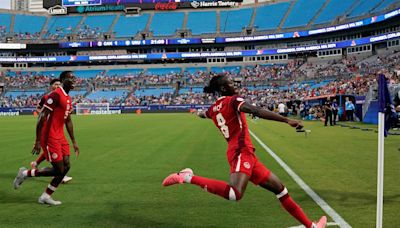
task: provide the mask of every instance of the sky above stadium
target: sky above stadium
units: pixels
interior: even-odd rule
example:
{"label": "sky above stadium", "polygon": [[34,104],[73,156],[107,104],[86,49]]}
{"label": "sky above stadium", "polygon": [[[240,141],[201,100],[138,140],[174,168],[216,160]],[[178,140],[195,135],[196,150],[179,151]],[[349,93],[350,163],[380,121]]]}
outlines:
{"label": "sky above stadium", "polygon": [[6,9],[10,9],[10,0],[0,0],[0,8]]}

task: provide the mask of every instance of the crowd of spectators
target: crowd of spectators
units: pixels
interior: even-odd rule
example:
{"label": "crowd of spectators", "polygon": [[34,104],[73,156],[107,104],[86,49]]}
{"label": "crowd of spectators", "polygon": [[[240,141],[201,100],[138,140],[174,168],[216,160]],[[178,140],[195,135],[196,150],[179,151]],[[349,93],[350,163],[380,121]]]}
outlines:
{"label": "crowd of spectators", "polygon": [[[296,80],[300,75],[304,76],[304,72],[299,70],[299,66],[303,65],[303,61],[294,61],[286,65],[243,67],[238,71],[227,71],[222,73],[241,80],[241,94],[250,102],[274,110],[280,102],[302,101],[309,98],[314,97],[338,94],[357,95],[365,95],[371,86],[376,84],[376,73],[383,72],[387,74],[392,84],[399,84],[400,66],[400,55],[396,54],[383,57],[377,57],[377,61],[357,63],[356,58],[344,58],[324,67],[319,67],[320,81],[324,81],[327,75],[338,73],[334,70],[351,72],[353,76],[343,77],[337,76],[335,80],[327,80],[323,83],[319,83],[318,80],[298,82]],[[162,75],[147,75],[142,72],[137,74],[124,76],[108,75],[106,71],[102,71],[94,78],[78,78],[77,84],[88,93],[95,90],[120,89],[127,89],[131,91],[122,97],[89,99],[80,94],[73,98],[75,103],[107,103],[126,106],[139,105],[154,105],[207,104],[212,103],[214,97],[201,93],[175,91],[155,96],[135,96],[135,90],[153,86],[174,88],[177,81],[182,82],[182,87],[203,86],[214,73],[199,71],[192,74],[187,72]],[[21,72],[13,76],[3,76],[4,87],[20,90],[28,88],[47,88],[50,77],[30,72]],[[37,101],[37,97],[24,95],[13,97],[2,95],[0,99],[0,107],[15,107],[34,106]],[[276,84],[274,80],[282,80],[287,87],[283,88]],[[295,111],[299,112],[301,102],[293,106]],[[317,106],[312,111],[319,113]],[[345,67],[334,68],[339,64]],[[391,69],[390,73],[383,69]]]}

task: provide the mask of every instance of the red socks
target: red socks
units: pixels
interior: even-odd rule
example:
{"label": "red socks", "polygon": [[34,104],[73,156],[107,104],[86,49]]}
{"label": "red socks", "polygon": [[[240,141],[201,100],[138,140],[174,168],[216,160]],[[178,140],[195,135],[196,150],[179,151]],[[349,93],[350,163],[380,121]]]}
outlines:
{"label": "red socks", "polygon": [[279,194],[277,196],[280,201],[282,206],[295,218],[301,223],[308,228],[312,226],[312,223],[305,214],[299,205],[292,199],[288,193],[286,188],[284,188],[284,190]]}
{"label": "red socks", "polygon": [[191,180],[191,184],[194,184],[199,186],[208,192],[218,195],[226,199],[231,200],[240,200],[241,198],[241,194],[234,188],[230,186],[225,182],[217,180],[211,179],[206,178],[198,176],[193,176]]}
{"label": "red socks", "polygon": [[57,188],[59,186],[54,186],[50,184],[49,184],[46,189],[45,191],[48,195],[52,195],[53,192],[54,194],[54,192]]}

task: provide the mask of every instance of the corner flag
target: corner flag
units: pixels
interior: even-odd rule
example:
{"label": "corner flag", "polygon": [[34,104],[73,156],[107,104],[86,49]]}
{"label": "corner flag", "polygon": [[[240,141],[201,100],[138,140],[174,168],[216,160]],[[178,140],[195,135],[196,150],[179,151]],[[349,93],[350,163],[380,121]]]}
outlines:
{"label": "corner flag", "polygon": [[387,135],[391,125],[395,111],[391,98],[387,84],[387,80],[383,74],[380,74],[378,80],[379,85],[378,92],[378,103],[379,107],[378,114],[378,163],[377,186],[377,205],[376,224],[376,228],[382,228],[383,208],[383,190],[384,168],[384,139]]}
{"label": "corner flag", "polygon": [[389,129],[390,129],[391,125],[396,118],[396,113],[395,108],[392,102],[392,100],[387,84],[387,80],[383,74],[380,74],[379,77],[378,81],[379,85],[378,92],[378,102],[379,108],[378,112],[380,113],[384,113],[385,116],[384,120],[384,136],[387,137]]}

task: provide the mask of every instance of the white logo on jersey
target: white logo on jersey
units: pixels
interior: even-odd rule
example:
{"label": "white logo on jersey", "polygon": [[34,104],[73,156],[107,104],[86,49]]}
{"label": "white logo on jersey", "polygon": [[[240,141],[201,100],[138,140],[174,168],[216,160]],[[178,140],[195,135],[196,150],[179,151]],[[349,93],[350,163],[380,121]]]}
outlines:
{"label": "white logo on jersey", "polygon": [[54,153],[51,155],[53,159],[57,159],[58,157],[59,156],[55,153]]}
{"label": "white logo on jersey", "polygon": [[218,105],[213,107],[213,111],[216,112],[220,111],[222,108],[222,103],[218,104]]}
{"label": "white logo on jersey", "polygon": [[244,99],[240,97],[237,97],[236,100],[240,102],[244,101]]}
{"label": "white logo on jersey", "polygon": [[251,166],[249,162],[244,162],[243,165],[246,169],[250,169]]}
{"label": "white logo on jersey", "polygon": [[47,103],[51,105],[53,103],[53,99],[51,98],[50,97],[47,101]]}

